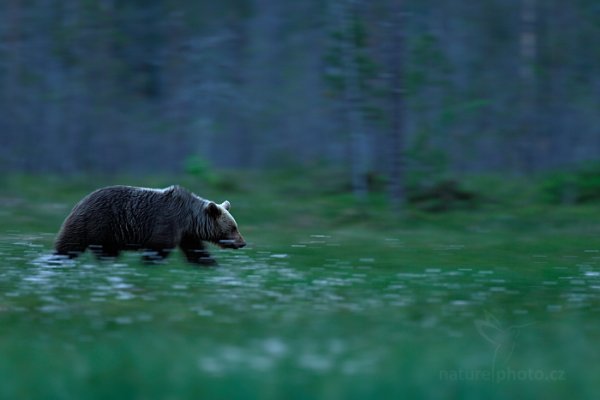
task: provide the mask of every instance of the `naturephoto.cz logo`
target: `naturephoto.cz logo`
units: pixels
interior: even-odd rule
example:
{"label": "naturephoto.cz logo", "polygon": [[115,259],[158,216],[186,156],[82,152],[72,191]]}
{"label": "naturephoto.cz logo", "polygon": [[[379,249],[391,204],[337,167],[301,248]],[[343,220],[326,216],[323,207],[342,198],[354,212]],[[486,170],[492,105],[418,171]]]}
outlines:
{"label": "naturephoto.cz logo", "polygon": [[446,370],[441,370],[439,374],[440,380],[451,381],[481,381],[494,382],[531,381],[560,381],[565,380],[565,370],[551,370],[547,371],[539,369],[513,369],[508,367],[500,369],[474,369],[468,370],[464,369]]}
{"label": "naturephoto.cz logo", "polygon": [[499,320],[491,313],[487,312],[484,319],[474,321],[475,327],[479,335],[492,345],[493,351],[490,369],[462,369],[440,370],[439,376],[440,380],[455,381],[487,381],[492,382],[529,381],[560,381],[565,379],[565,370],[547,370],[528,368],[518,369],[514,369],[508,366],[508,362],[512,356],[517,344],[517,338],[523,329],[534,324],[533,322],[525,324],[503,327]]}

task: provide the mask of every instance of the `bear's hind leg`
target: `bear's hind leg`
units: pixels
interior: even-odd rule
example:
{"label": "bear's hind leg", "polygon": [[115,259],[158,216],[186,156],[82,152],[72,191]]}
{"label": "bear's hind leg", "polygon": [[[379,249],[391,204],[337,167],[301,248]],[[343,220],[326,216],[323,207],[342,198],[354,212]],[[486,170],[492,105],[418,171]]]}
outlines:
{"label": "bear's hind leg", "polygon": [[149,264],[153,264],[162,261],[170,255],[171,249],[144,249],[143,251],[142,258],[143,262]]}
{"label": "bear's hind leg", "polygon": [[76,258],[86,250],[86,246],[80,243],[75,242],[69,243],[59,239],[55,245],[55,250],[54,255],[62,257],[67,257],[70,259]]}
{"label": "bear's hind leg", "polygon": [[91,252],[95,255],[98,260],[104,261],[106,260],[111,261],[117,258],[120,252],[118,248],[114,246],[110,246],[102,245],[104,246],[96,245],[89,246]]}
{"label": "bear's hind leg", "polygon": [[77,250],[73,249],[69,250],[56,250],[53,254],[59,258],[66,259],[64,258],[73,259],[77,257],[85,251],[85,248],[80,249],[82,250]]}

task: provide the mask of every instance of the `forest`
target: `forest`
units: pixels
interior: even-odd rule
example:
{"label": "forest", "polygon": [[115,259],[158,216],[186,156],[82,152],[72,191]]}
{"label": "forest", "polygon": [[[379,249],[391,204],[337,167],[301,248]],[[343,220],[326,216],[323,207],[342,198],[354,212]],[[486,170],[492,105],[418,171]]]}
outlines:
{"label": "forest", "polygon": [[3,138],[0,165],[4,171],[68,174],[138,172],[160,173],[181,172],[198,164],[212,168],[278,168],[315,165],[336,166],[361,175],[390,173],[398,162],[409,172],[436,169],[454,173],[478,172],[525,173],[574,166],[600,155],[600,45],[600,5],[594,0],[559,1],[555,0],[418,1],[310,0],[303,1],[233,0],[214,2],[175,0],[112,0],[100,1],[6,0],[0,7],[2,44],[0,51],[0,129]]}

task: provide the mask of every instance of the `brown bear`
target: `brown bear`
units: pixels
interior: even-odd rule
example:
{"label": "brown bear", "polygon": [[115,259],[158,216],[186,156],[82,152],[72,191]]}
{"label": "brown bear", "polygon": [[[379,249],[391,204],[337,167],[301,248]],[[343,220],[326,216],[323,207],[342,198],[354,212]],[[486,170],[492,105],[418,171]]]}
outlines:
{"label": "brown bear", "polygon": [[55,243],[56,254],[73,258],[84,252],[88,248],[99,258],[114,258],[123,250],[143,250],[143,260],[148,261],[156,261],[164,259],[176,246],[180,247],[190,263],[209,265],[216,263],[206,250],[203,242],[211,242],[223,248],[243,248],[246,243],[238,230],[237,223],[229,212],[230,204],[227,200],[220,204],[204,199],[179,186],[173,186],[163,189],[155,189],[126,186],[111,186],[96,190],[81,200],[73,209],[63,223]]}

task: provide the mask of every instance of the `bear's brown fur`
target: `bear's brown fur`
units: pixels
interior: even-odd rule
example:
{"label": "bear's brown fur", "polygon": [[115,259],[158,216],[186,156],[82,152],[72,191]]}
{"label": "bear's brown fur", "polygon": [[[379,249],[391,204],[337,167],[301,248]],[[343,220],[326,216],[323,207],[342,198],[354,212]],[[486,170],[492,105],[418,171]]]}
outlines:
{"label": "bear's brown fur", "polygon": [[246,244],[238,229],[235,221],[229,212],[230,204],[226,201],[220,205],[200,197],[178,186],[174,186],[164,189],[152,189],[124,186],[111,186],[94,191],[79,202],[64,221],[55,243],[56,254],[74,258],[89,248],[100,258],[115,257],[123,250],[143,250],[145,261],[162,260],[177,246],[181,248],[189,262],[201,264],[215,264],[214,260],[205,249],[204,241],[211,242],[225,248],[241,248]]}

